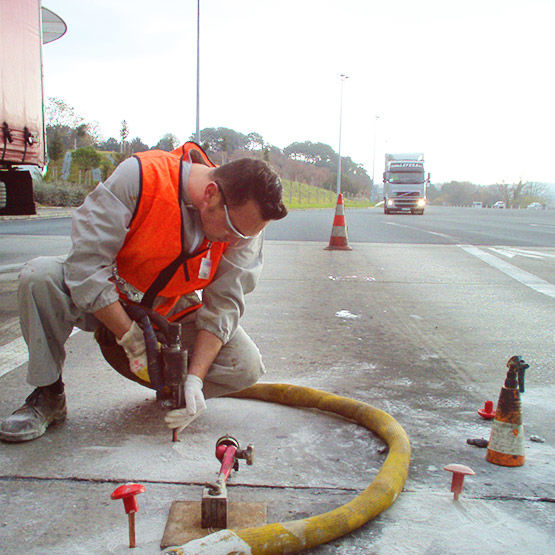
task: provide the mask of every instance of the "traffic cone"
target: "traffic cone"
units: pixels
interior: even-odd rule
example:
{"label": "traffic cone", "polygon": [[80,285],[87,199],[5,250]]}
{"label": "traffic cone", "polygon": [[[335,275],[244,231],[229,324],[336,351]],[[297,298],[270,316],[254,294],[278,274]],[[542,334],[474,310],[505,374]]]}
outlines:
{"label": "traffic cone", "polygon": [[348,243],[343,201],[343,197],[341,193],[338,194],[336,209],[329,245],[324,250],[352,250]]}
{"label": "traffic cone", "polygon": [[525,463],[524,446],[524,437],[520,393],[524,391],[524,372],[529,366],[518,356],[512,356],[507,363],[508,371],[504,385],[501,390],[494,419],[492,425],[490,438],[486,455],[486,461],[503,466],[521,466]]}

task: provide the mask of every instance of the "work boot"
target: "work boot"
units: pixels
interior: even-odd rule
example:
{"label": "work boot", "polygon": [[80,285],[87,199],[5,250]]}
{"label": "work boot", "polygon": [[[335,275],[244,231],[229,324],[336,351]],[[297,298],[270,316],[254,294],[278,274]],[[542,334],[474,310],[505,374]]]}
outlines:
{"label": "work boot", "polygon": [[22,442],[32,440],[43,435],[50,424],[56,422],[64,420],[67,412],[66,405],[65,394],[52,392],[48,387],[37,387],[27,398],[24,404],[11,415],[3,420],[0,425],[0,439],[9,442]]}

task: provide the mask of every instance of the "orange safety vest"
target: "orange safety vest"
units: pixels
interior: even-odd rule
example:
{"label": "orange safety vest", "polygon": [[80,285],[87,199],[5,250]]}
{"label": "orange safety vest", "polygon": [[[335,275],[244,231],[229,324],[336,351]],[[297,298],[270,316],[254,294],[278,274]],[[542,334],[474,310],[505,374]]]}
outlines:
{"label": "orange safety vest", "polygon": [[[212,281],[221,258],[228,246],[228,242],[211,242],[205,238],[195,253],[190,254],[184,250],[184,235],[181,206],[184,185],[182,181],[182,165],[184,160],[190,161],[190,151],[197,151],[208,166],[216,167],[196,143],[188,142],[172,152],[148,151],[134,155],[140,165],[140,196],[123,245],[116,258],[118,275],[144,294],[141,304],[150,308],[158,295],[165,297],[166,301],[156,307],[156,311],[165,316],[182,296],[204,288]],[[202,258],[210,258],[211,266],[208,277],[199,277]],[[196,305],[170,318],[176,319],[201,306]],[[120,290],[120,296],[125,299],[125,295]]]}

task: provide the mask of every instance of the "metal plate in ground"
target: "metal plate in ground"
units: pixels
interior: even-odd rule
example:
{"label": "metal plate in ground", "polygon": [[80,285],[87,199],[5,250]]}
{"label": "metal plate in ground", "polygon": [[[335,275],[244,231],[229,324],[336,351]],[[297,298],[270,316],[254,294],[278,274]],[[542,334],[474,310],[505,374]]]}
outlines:
{"label": "metal plate in ground", "polygon": [[[201,502],[189,501],[174,501],[171,506],[163,537],[161,543],[162,549],[172,546],[181,545],[207,535],[217,530],[209,528],[205,529],[201,528]],[[228,529],[238,529],[261,526],[267,522],[267,505],[263,503],[231,502],[228,506]]]}

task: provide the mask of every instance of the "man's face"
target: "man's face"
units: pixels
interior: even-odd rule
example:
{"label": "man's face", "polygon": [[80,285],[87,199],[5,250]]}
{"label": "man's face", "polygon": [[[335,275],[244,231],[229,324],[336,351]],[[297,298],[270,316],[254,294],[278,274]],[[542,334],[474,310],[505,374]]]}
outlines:
{"label": "man's face", "polygon": [[253,199],[249,200],[242,206],[228,206],[218,186],[214,183],[209,185],[204,205],[200,209],[200,213],[203,229],[207,238],[212,241],[224,241],[234,245],[243,239],[258,235],[266,226],[269,222],[262,219],[258,205]]}

